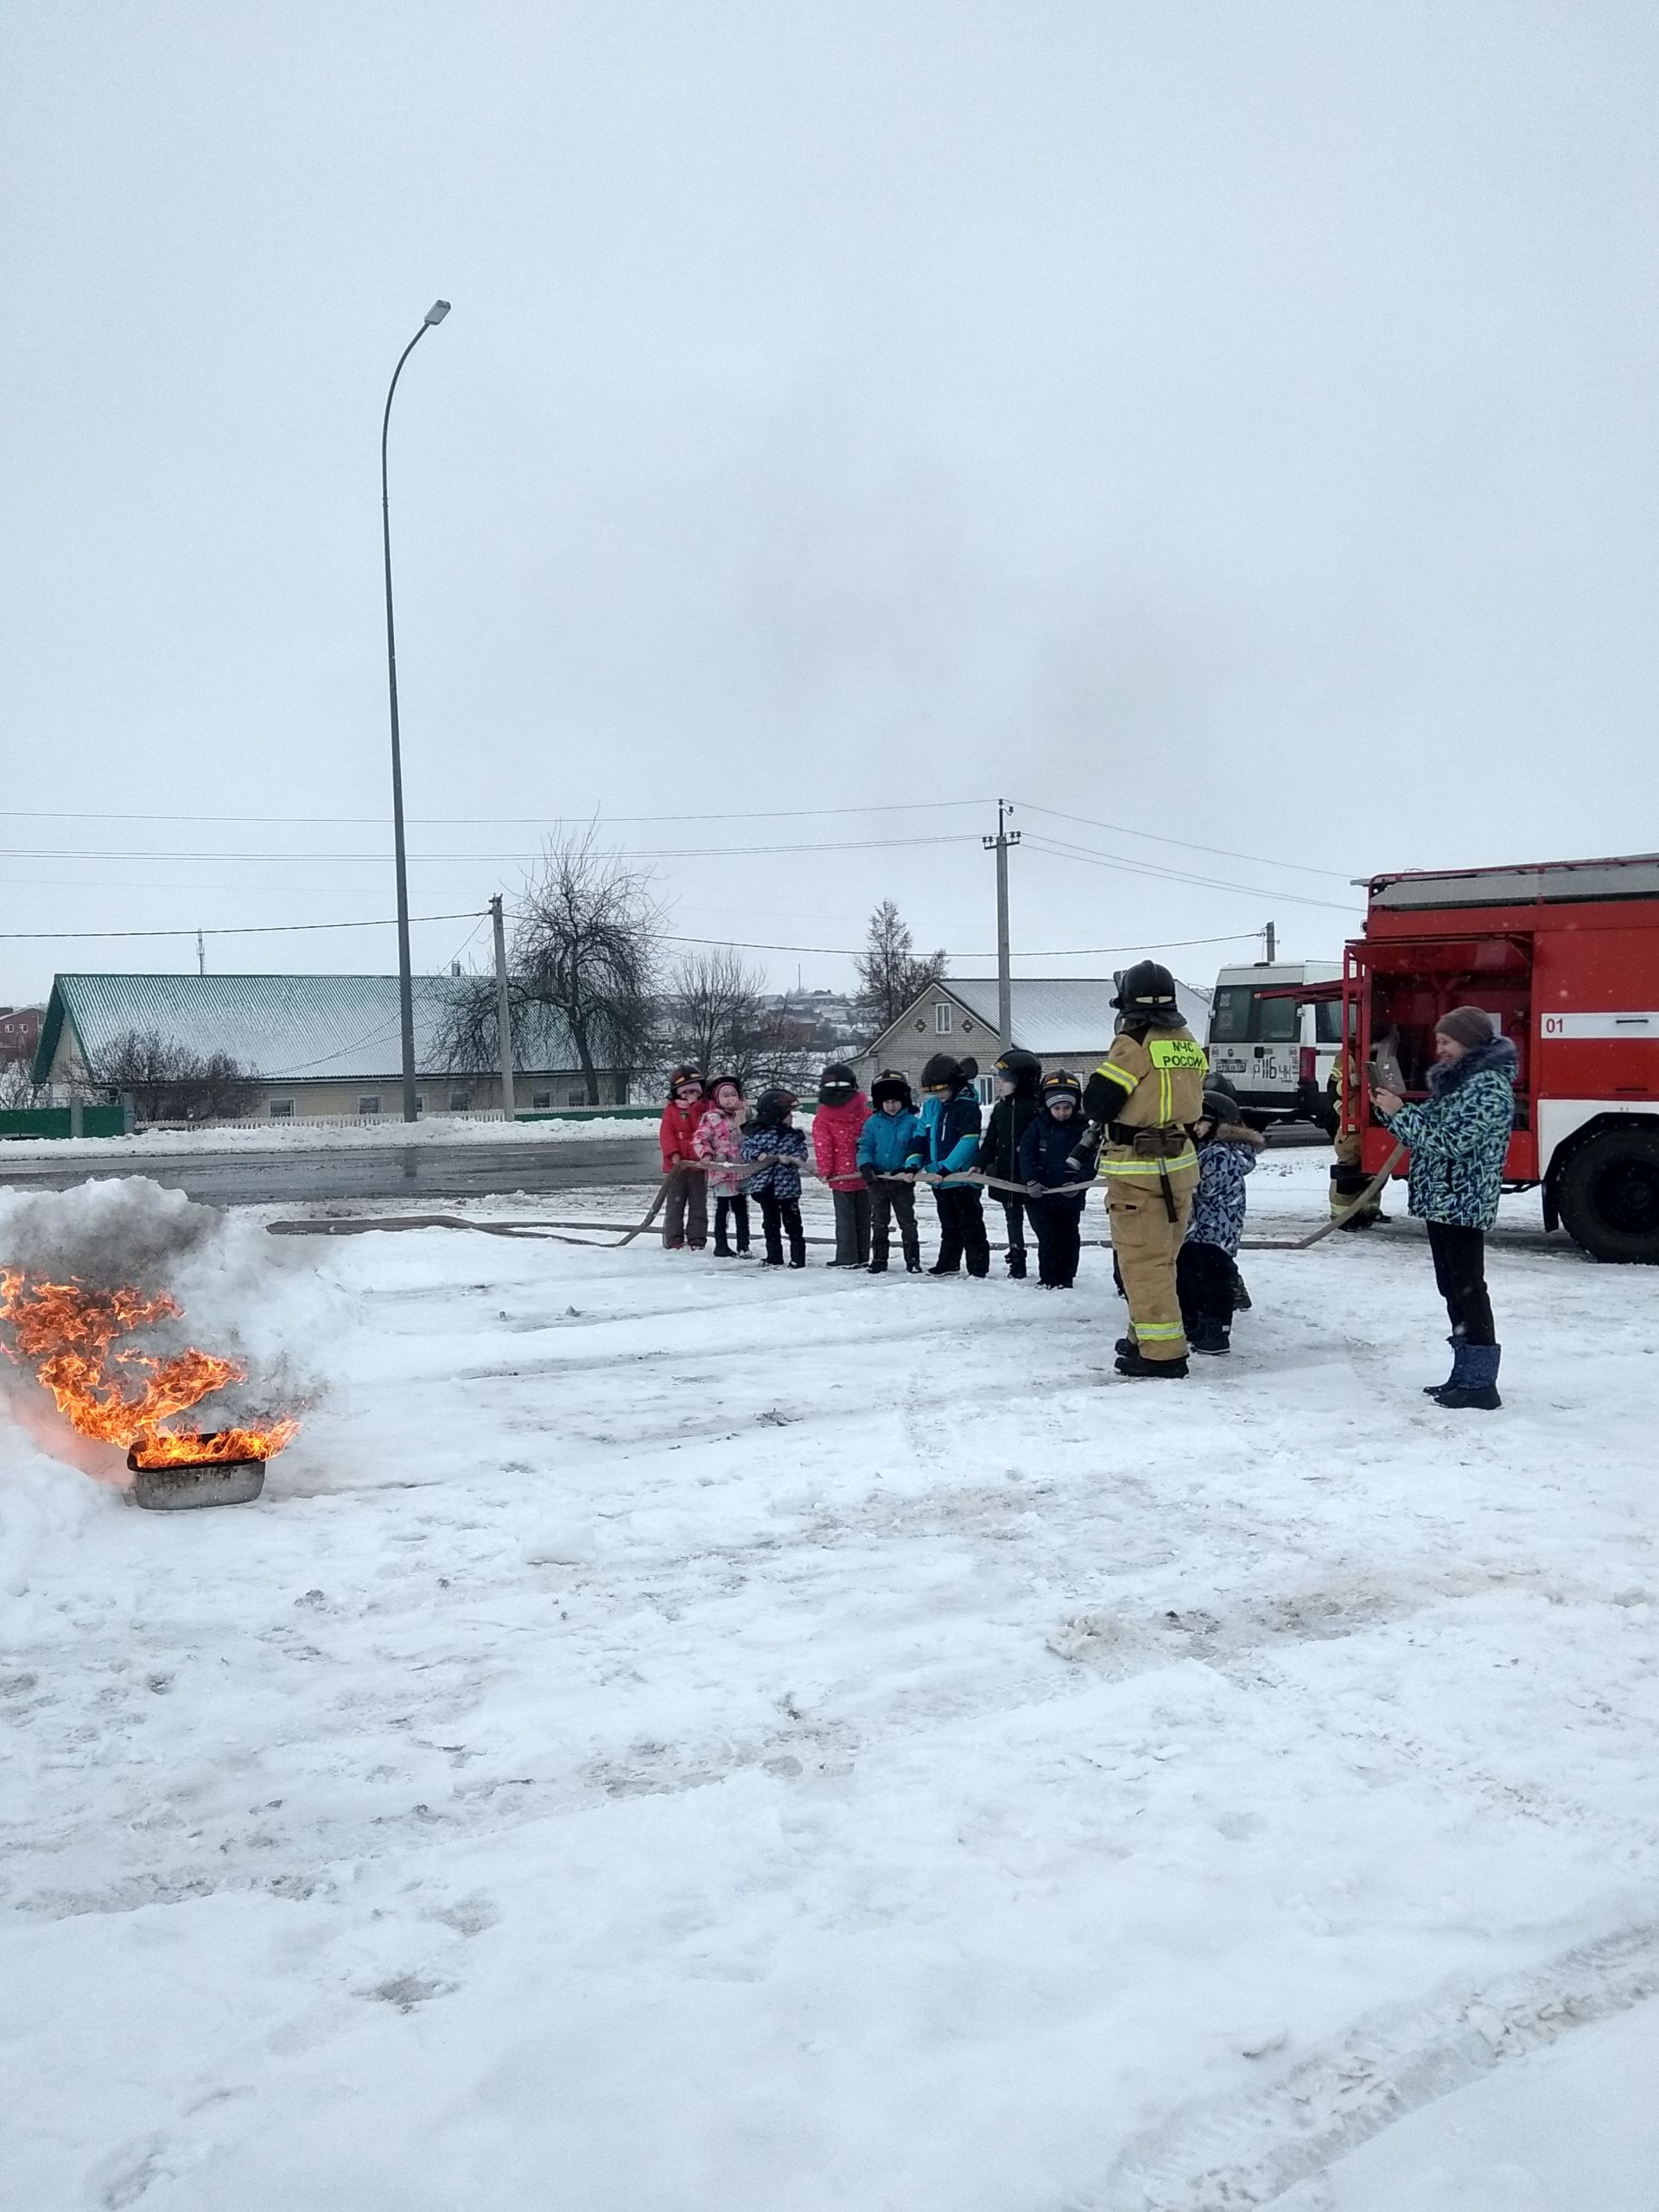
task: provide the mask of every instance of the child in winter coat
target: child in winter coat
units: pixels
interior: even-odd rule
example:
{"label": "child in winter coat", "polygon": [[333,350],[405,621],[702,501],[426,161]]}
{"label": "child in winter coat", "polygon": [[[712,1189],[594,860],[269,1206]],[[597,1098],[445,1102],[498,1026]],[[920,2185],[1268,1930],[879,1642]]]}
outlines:
{"label": "child in winter coat", "polygon": [[897,1071],[885,1071],[874,1080],[870,1095],[874,1109],[866,1121],[856,1147],[857,1165],[869,1192],[871,1236],[870,1273],[878,1274],[887,1271],[891,1222],[896,1216],[906,1272],[920,1272],[913,1179],[922,1128],[907,1079]]}
{"label": "child in winter coat", "polygon": [[857,1147],[869,1109],[869,1101],[858,1087],[853,1068],[840,1063],[824,1067],[811,1131],[816,1167],[832,1192],[836,1229],[836,1252],[830,1267],[865,1266],[869,1259],[871,1215],[870,1196],[858,1169]]}
{"label": "child in winter coat", "polygon": [[783,1265],[783,1234],[788,1234],[791,1268],[806,1266],[804,1236],[798,1203],[801,1191],[800,1165],[809,1157],[805,1135],[793,1127],[791,1117],[798,1102],[792,1093],[782,1089],[764,1092],[755,1105],[753,1118],[741,1136],[741,1160],[766,1162],[750,1179],[749,1188],[760,1204],[766,1248],[763,1265]]}
{"label": "child in winter coat", "polygon": [[703,1079],[699,1071],[683,1066],[676,1068],[670,1076],[667,1101],[659,1127],[659,1144],[664,1171],[669,1180],[664,1215],[663,1242],[666,1249],[702,1249],[708,1235],[704,1174],[694,1165],[696,1133],[707,1105]]}
{"label": "child in winter coat", "polygon": [[960,1061],[947,1054],[935,1054],[925,1063],[920,1077],[925,1096],[918,1163],[935,1186],[934,1194],[940,1223],[940,1250],[931,1274],[957,1274],[965,1257],[969,1275],[983,1278],[989,1273],[989,1250],[982,1212],[982,1192],[976,1183],[945,1184],[938,1179],[973,1171],[982,1130],[982,1115],[975,1084],[978,1064],[971,1057]]}
{"label": "child in winter coat", "polygon": [[[1042,1076],[1041,1061],[1025,1049],[1013,1046],[995,1063],[999,1094],[980,1146],[976,1163],[981,1172],[1007,1183],[1018,1180],[1020,1140],[1039,1112],[1039,1087]],[[1007,1226],[1007,1268],[1010,1279],[1023,1280],[1027,1275],[1026,1198],[1018,1192],[996,1192]]]}
{"label": "child in winter coat", "polygon": [[1225,1354],[1230,1351],[1230,1327],[1239,1300],[1236,1259],[1245,1217],[1247,1197],[1244,1183],[1266,1139],[1238,1121],[1236,1103],[1221,1093],[1205,1090],[1203,1116],[1195,1126],[1200,1174],[1184,1241],[1178,1257],[1177,1286],[1185,1333],[1193,1353]]}
{"label": "child in winter coat", "polygon": [[704,1178],[709,1193],[715,1198],[714,1255],[717,1257],[734,1256],[728,1232],[729,1220],[735,1230],[735,1256],[747,1256],[749,1249],[749,1218],[747,1200],[734,1166],[741,1158],[741,1129],[746,1103],[741,1081],[734,1076],[725,1075],[711,1077],[708,1086],[710,1100],[692,1140],[696,1159],[709,1163]]}
{"label": "child in winter coat", "polygon": [[1061,1069],[1041,1077],[1036,1114],[1023,1133],[1019,1148],[1018,1171],[1027,1187],[1028,1209],[1038,1243],[1039,1283],[1046,1287],[1073,1287],[1080,1259],[1080,1225],[1087,1194],[1085,1190],[1069,1191],[1062,1186],[1084,1179],[1068,1166],[1068,1156],[1078,1141],[1083,1089],[1078,1077]]}

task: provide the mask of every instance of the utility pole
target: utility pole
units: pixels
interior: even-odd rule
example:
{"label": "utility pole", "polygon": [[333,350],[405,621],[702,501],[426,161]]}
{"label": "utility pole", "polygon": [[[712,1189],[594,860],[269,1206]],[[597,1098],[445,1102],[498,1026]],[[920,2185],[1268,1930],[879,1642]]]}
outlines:
{"label": "utility pole", "polygon": [[1005,829],[1006,802],[998,799],[998,834],[982,838],[984,849],[995,851],[996,861],[999,1008],[999,1029],[1001,1049],[1005,1052],[1012,1046],[1012,1026],[1007,851],[1020,842],[1020,833]]}
{"label": "utility pole", "polygon": [[1269,965],[1275,964],[1276,945],[1276,931],[1274,923],[1270,921],[1265,925],[1263,933],[1265,944],[1265,963]]}
{"label": "utility pole", "polygon": [[199,928],[196,933],[196,947],[198,954],[199,975],[205,976],[205,950],[203,931]]}
{"label": "utility pole", "polygon": [[503,899],[497,893],[490,900],[493,937],[501,1093],[504,1118],[511,1123],[516,1117],[514,1056],[505,948]]}

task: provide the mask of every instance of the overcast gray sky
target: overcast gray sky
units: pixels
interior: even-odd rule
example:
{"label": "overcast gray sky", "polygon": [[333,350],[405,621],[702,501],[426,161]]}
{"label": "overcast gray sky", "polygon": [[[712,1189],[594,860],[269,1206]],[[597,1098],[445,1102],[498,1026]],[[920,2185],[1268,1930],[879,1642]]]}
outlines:
{"label": "overcast gray sky", "polygon": [[[405,372],[393,428],[393,505],[414,912],[447,916],[512,888],[555,818],[594,813],[652,864],[683,934],[825,947],[855,944],[874,900],[894,894],[924,944],[991,951],[994,800],[1021,802],[1013,880],[1018,973],[1102,973],[1062,950],[1224,937],[1275,919],[1292,955],[1339,948],[1348,874],[1388,868],[1655,848],[1656,10],[1644,4],[1047,3],[383,4],[10,4],[0,39],[10,514],[4,537],[5,932],[322,922],[391,913],[377,437],[389,372],[435,295],[454,303]],[[42,994],[55,968],[194,966],[192,942],[6,943],[0,999]],[[390,969],[391,931],[213,940],[217,969]],[[416,930],[417,963],[442,965],[473,925],[447,919]],[[1250,944],[1173,953],[1195,982]],[[805,981],[845,982],[845,959],[804,955]]]}

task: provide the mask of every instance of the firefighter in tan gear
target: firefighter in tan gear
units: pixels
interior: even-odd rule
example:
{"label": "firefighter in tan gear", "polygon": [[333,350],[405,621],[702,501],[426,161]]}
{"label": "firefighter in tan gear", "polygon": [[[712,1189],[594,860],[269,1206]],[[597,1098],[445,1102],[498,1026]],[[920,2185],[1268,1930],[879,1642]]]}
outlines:
{"label": "firefighter in tan gear", "polygon": [[1330,1176],[1330,1214],[1347,1230],[1368,1229],[1380,1216],[1379,1202],[1357,1203],[1371,1180],[1362,1166],[1362,1138],[1357,1126],[1350,1127],[1351,1103],[1365,1096],[1353,1047],[1345,1044],[1336,1060],[1331,1078],[1338,1123],[1332,1142],[1334,1161]]}
{"label": "firefighter in tan gear", "polygon": [[1119,1013],[1119,1034],[1084,1090],[1084,1114],[1103,1135],[1097,1171],[1105,1180],[1113,1248],[1129,1310],[1130,1334],[1119,1344],[1116,1371],[1128,1376],[1176,1378],[1187,1374],[1187,1348],[1176,1286],[1177,1261],[1199,1173],[1192,1127],[1201,1118],[1207,1065],[1205,1053],[1182,1021],[1173,976],[1160,964],[1147,960],[1125,972],[1114,1003]]}

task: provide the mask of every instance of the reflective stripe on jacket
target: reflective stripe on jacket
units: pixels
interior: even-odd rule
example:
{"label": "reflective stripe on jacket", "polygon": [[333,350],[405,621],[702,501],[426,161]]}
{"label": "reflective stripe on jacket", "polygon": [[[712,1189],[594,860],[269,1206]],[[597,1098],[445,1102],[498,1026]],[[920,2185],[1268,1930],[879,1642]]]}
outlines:
{"label": "reflective stripe on jacket", "polygon": [[[1125,1030],[1116,1039],[1106,1058],[1092,1074],[1085,1091],[1084,1111],[1091,1121],[1132,1129],[1174,1128],[1187,1130],[1201,1116],[1208,1063],[1202,1048],[1185,1027],[1148,1033],[1143,1041]],[[1173,1154],[1161,1158],[1139,1156],[1129,1146],[1109,1141],[1102,1152],[1097,1173],[1109,1177],[1151,1181],[1198,1166],[1198,1155],[1190,1136]]]}

